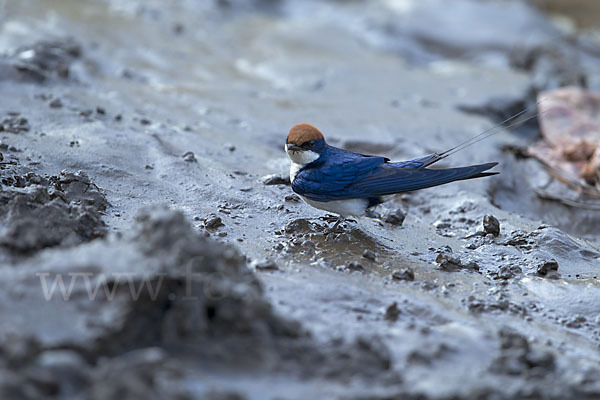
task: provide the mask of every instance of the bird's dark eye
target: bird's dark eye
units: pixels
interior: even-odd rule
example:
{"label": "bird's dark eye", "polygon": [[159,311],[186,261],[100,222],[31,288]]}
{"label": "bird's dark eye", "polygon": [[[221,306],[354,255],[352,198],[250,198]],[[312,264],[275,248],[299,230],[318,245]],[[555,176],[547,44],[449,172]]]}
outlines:
{"label": "bird's dark eye", "polygon": [[314,140],[310,140],[305,142],[299,147],[302,147],[304,149],[310,149],[315,145],[316,141]]}

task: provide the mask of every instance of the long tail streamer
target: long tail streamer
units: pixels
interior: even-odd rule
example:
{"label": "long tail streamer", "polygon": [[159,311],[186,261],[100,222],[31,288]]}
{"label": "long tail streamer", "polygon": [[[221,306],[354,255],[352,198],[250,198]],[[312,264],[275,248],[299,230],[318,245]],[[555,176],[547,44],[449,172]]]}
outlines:
{"label": "long tail streamer", "polygon": [[[500,132],[505,129],[508,129],[520,125],[541,115],[547,111],[545,111],[536,113],[523,119],[516,120],[516,119],[538,107],[538,106],[547,99],[543,98],[534,105],[528,107],[513,115],[496,125],[458,145],[441,153],[436,154],[439,156],[438,160],[445,158],[472,145],[492,136]],[[510,122],[510,124],[504,125]]]}

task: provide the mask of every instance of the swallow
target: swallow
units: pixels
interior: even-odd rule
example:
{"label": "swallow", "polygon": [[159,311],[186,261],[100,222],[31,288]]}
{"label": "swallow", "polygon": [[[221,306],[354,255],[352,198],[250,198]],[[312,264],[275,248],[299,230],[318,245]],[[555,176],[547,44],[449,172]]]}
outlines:
{"label": "swallow", "polygon": [[322,133],[315,127],[309,124],[304,123],[292,127],[287,137],[285,150],[290,159],[290,179],[292,190],[313,207],[339,215],[342,219],[351,216],[370,216],[372,208],[388,200],[396,194],[423,189],[456,181],[485,177],[497,174],[497,172],[484,172],[499,164],[494,162],[455,168],[441,169],[431,169],[427,167],[446,157],[448,152],[433,154],[408,161],[392,162],[386,157],[360,154],[328,145]]}

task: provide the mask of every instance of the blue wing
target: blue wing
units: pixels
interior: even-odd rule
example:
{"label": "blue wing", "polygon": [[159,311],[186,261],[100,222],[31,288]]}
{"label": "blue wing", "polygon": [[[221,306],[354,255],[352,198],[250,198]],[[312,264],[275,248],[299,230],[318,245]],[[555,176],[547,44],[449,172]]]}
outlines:
{"label": "blue wing", "polygon": [[312,200],[321,201],[343,200],[357,198],[369,198],[399,193],[431,187],[459,180],[475,178],[495,174],[483,172],[498,164],[492,163],[457,168],[432,170],[423,168],[435,159],[435,155],[409,161],[396,163],[388,163],[384,157],[365,156],[341,150],[332,154],[327,154],[324,160],[315,163],[300,171],[292,183],[292,188],[295,192]]}
{"label": "blue wing", "polygon": [[386,163],[387,158],[374,156],[366,156],[334,148],[329,148],[326,154],[322,155],[323,160],[318,160],[299,172],[292,183],[292,189],[297,193],[314,200],[321,201],[330,201],[335,199],[352,185],[358,181],[366,178],[372,175],[373,171],[378,167]]}
{"label": "blue wing", "polygon": [[495,173],[486,173],[485,171],[497,165],[497,163],[491,163],[446,169],[412,169],[400,168],[393,163],[389,163],[378,168],[373,172],[371,176],[356,181],[347,188],[347,193],[357,197],[364,197],[381,196],[405,192],[427,188],[461,180],[477,178],[497,174]]}

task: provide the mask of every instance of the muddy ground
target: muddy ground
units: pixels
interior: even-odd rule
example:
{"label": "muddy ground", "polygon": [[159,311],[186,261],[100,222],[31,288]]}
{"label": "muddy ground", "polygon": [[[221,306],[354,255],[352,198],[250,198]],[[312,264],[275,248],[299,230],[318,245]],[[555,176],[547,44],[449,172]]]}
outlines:
{"label": "muddy ground", "polygon": [[345,222],[342,233],[332,232],[325,215],[300,201],[287,184],[288,160],[282,148],[289,127],[307,121],[322,129],[331,144],[401,160],[443,151],[483,131],[509,115],[535,103],[536,93],[569,84],[600,91],[600,42],[594,30],[582,30],[553,0],[546,15],[525,1],[452,1],[399,1],[177,1],[65,0],[53,1],[0,1],[0,274],[0,398],[5,399],[110,399],[117,398],[174,399],[419,399],[600,398],[600,218],[595,203],[585,209],[557,199],[579,199],[577,194],[552,178],[541,164],[519,152],[540,138],[536,120],[484,140],[444,161],[444,167],[499,160],[498,176],[401,195],[377,209],[384,223],[367,219]]}

